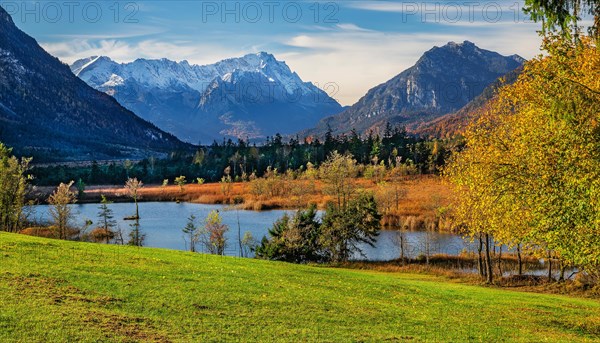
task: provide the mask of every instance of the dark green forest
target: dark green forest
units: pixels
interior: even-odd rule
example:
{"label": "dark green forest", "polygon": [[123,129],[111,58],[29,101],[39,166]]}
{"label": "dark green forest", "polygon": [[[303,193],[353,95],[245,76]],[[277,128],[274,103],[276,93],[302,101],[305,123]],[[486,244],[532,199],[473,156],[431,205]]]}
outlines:
{"label": "dark green forest", "polygon": [[208,182],[218,182],[228,166],[232,178],[239,181],[247,179],[252,176],[260,177],[269,169],[276,169],[280,172],[305,169],[309,163],[317,167],[334,151],[344,154],[351,154],[358,164],[383,164],[387,166],[396,166],[402,164],[412,167],[417,173],[424,174],[437,173],[453,149],[460,145],[459,141],[428,140],[411,135],[402,127],[392,127],[388,125],[383,135],[370,134],[365,137],[359,136],[354,130],[351,134],[335,136],[328,132],[323,140],[315,139],[306,139],[302,141],[296,138],[285,140],[278,134],[273,137],[268,137],[263,145],[252,144],[243,140],[234,141],[230,139],[197,148],[195,152],[173,152],[166,158],[149,157],[139,161],[105,162],[95,161],[86,166],[65,165],[33,166],[31,173],[34,177],[33,184],[41,186],[52,186],[72,180],[80,180],[89,185],[122,184],[128,177],[135,177],[149,184],[158,184],[167,178],[171,183],[177,176],[185,176],[190,181],[201,177]]}

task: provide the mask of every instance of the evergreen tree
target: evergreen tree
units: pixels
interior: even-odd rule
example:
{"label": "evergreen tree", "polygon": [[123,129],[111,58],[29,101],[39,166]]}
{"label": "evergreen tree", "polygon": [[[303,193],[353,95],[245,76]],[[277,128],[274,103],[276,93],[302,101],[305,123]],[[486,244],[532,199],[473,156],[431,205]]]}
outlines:
{"label": "evergreen tree", "polygon": [[373,246],[381,228],[381,215],[378,211],[376,201],[372,195],[362,194],[351,201],[346,208],[340,208],[330,204],[327,208],[322,220],[321,239],[321,244],[328,253],[330,260],[337,262],[347,261],[354,253],[362,254],[359,244],[364,243]]}
{"label": "evergreen tree", "polygon": [[298,211],[291,217],[286,214],[274,223],[273,227],[269,231],[269,238],[264,237],[260,244],[256,249],[256,257],[297,263],[316,262],[324,261],[324,254],[319,242],[320,232],[320,224],[316,218],[317,214],[316,205],[312,205],[307,209]]}
{"label": "evergreen tree", "polygon": [[190,214],[186,225],[182,230],[185,236],[189,242],[189,248],[191,252],[195,252],[196,250],[196,245],[198,241],[198,238],[199,228],[196,224],[196,216],[192,214]]}
{"label": "evergreen tree", "polygon": [[102,194],[102,199],[99,208],[98,216],[100,220],[102,232],[98,232],[99,236],[104,239],[107,244],[112,237],[114,237],[114,229],[117,223],[114,219],[113,211],[108,205],[112,204],[112,202],[108,201],[106,197]]}

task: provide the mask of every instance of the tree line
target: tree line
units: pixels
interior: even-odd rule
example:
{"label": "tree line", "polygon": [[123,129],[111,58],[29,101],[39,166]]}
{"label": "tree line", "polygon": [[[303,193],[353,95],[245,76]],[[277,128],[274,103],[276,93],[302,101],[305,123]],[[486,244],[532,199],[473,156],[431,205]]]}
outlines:
{"label": "tree line", "polygon": [[164,159],[151,157],[133,162],[128,160],[118,163],[103,164],[96,162],[84,167],[79,166],[57,165],[42,167],[33,167],[31,172],[35,177],[33,184],[43,186],[49,186],[72,180],[80,181],[86,185],[120,184],[129,178],[137,178],[151,184],[160,184],[166,179],[172,182],[178,177],[185,176],[187,180],[203,179],[207,182],[215,182],[220,180],[225,169],[229,167],[231,179],[235,181],[247,180],[250,176],[261,177],[270,170],[276,169],[281,173],[291,170],[305,169],[308,164],[318,166],[325,161],[330,154],[336,151],[342,154],[351,154],[360,165],[377,164],[392,166],[401,163],[412,166],[421,174],[439,173],[453,147],[460,144],[460,140],[428,140],[409,135],[403,127],[392,127],[389,123],[382,136],[369,134],[363,137],[354,131],[347,135],[333,136],[329,130],[323,141],[316,139],[306,139],[301,142],[296,137],[285,142],[280,134],[267,138],[266,142],[259,146],[243,140],[233,141],[231,139],[198,148],[196,153],[174,152]]}

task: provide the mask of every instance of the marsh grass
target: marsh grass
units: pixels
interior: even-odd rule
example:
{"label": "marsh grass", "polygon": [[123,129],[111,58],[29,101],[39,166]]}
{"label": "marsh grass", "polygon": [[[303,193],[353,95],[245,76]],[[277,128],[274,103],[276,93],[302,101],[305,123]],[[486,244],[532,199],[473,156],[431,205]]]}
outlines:
{"label": "marsh grass", "polygon": [[[156,185],[146,185],[139,191],[140,201],[176,201],[207,204],[237,204],[241,209],[258,211],[276,209],[298,209],[315,203],[321,209],[325,208],[327,203],[333,200],[331,196],[324,193],[324,183],[320,180],[292,179],[280,179],[276,181],[282,184],[275,193],[265,190],[260,196],[253,191],[251,182],[239,182],[231,183],[228,192],[224,192],[219,183],[193,184],[184,185],[183,192],[179,186],[173,185],[164,187]],[[386,180],[385,186],[378,185],[374,180],[359,178],[352,180],[357,192],[364,191],[376,193],[384,189],[398,187],[400,194],[398,204],[391,207],[389,213],[384,213],[382,224],[388,227],[403,228],[410,230],[432,229],[437,230],[450,230],[451,226],[439,219],[436,213],[440,207],[447,206],[451,197],[451,192],[448,186],[442,183],[441,178],[431,175],[416,175]],[[122,187],[98,186],[91,186],[86,189],[85,195],[77,202],[82,203],[100,202],[102,195],[115,202],[126,202],[131,201]],[[53,189],[40,187],[31,195],[41,201],[48,197],[46,193]]]}

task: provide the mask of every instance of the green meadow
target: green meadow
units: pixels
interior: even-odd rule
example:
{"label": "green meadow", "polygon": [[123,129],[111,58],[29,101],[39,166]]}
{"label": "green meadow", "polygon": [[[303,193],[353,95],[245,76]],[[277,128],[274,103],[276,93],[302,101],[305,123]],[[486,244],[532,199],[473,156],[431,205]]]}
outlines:
{"label": "green meadow", "polygon": [[464,284],[441,277],[417,274],[388,273],[310,266],[155,249],[51,240],[0,232],[0,342],[398,342],[600,342],[600,301],[562,296],[529,293]]}

